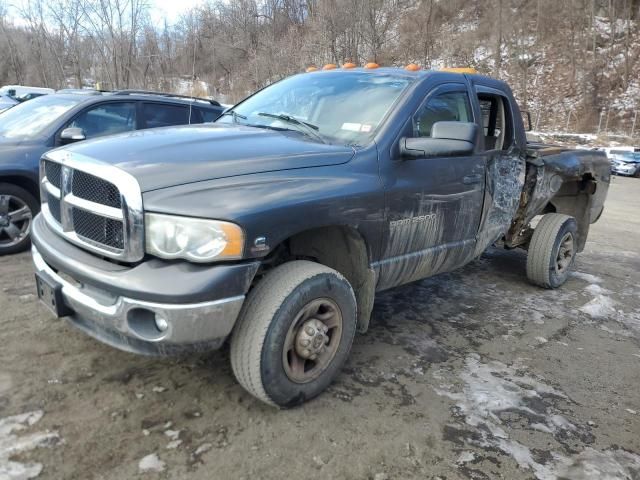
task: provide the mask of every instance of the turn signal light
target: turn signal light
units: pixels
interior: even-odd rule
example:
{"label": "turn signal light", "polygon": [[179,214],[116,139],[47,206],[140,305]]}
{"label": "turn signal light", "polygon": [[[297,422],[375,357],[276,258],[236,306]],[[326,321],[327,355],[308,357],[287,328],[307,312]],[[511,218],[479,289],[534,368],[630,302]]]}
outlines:
{"label": "turn signal light", "polygon": [[333,64],[327,64],[321,69],[326,70],[332,70],[337,68],[337,65]]}
{"label": "turn signal light", "polygon": [[380,67],[377,63],[373,62],[370,62],[366,64],[364,68],[367,69],[375,69]]}
{"label": "turn signal light", "polygon": [[406,70],[411,71],[419,71],[420,69],[420,68],[417,64],[413,63],[409,63],[405,68]]}

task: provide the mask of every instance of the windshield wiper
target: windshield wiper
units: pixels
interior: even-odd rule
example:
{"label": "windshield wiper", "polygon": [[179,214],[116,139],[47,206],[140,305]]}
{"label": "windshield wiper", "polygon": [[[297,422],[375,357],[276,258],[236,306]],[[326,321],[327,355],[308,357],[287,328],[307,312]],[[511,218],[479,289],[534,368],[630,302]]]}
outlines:
{"label": "windshield wiper", "polygon": [[221,115],[222,116],[231,115],[233,120],[234,125],[235,124],[239,124],[238,119],[242,119],[245,120],[248,118],[245,116],[237,113],[237,112],[233,110],[229,110],[225,112]]}
{"label": "windshield wiper", "polygon": [[265,117],[274,118],[290,124],[296,125],[302,128],[303,132],[314,138],[322,143],[327,143],[326,141],[318,131],[319,127],[315,125],[305,122],[299,120],[289,115],[283,114],[275,114],[263,112],[259,112],[257,115]]}

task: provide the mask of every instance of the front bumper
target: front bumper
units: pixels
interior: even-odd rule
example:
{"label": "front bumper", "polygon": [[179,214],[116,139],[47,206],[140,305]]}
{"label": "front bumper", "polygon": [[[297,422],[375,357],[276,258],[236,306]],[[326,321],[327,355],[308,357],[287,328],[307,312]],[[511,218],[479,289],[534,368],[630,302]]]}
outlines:
{"label": "front bumper", "polygon": [[[152,268],[149,274],[139,266],[114,270],[112,263],[92,257],[93,264],[82,263],[82,257],[86,252],[59,239],[53,232],[48,232],[41,218],[37,217],[34,222],[32,255],[36,272],[60,286],[64,304],[71,313],[67,318],[72,324],[89,335],[113,347],[134,353],[154,355],[173,355],[211,350],[220,347],[232,330],[258,265],[253,263],[243,264],[245,268],[232,270],[244,279],[230,291],[226,272],[220,272],[231,266],[203,266],[210,271],[209,277],[218,278],[215,283],[193,283],[197,274],[181,262],[165,262]],[[150,294],[146,279],[169,287]],[[170,288],[177,292],[172,301],[157,301],[158,295],[167,296]],[[157,327],[156,318],[166,321],[166,328],[162,331]],[[113,282],[111,287],[106,286],[114,274],[121,282]],[[210,300],[200,301],[188,300],[195,295],[196,299],[206,295]],[[142,282],[136,291],[132,290],[136,282]],[[187,284],[191,286],[192,292],[184,290]],[[225,292],[226,296],[217,295],[221,291]]]}
{"label": "front bumper", "polygon": [[627,175],[632,176],[637,174],[638,170],[640,170],[640,165],[616,164],[612,165],[612,173],[619,175]]}

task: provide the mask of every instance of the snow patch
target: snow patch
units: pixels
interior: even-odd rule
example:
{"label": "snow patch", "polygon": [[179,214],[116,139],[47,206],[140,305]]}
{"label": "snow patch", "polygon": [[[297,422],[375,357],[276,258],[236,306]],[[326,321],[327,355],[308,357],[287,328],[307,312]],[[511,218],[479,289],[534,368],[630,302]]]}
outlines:
{"label": "snow patch", "polygon": [[475,453],[471,451],[465,451],[461,453],[456,461],[457,464],[460,465],[473,461],[475,458]]}
{"label": "snow patch", "polygon": [[[554,436],[564,437],[580,429],[543,402],[545,395],[567,399],[564,393],[534,378],[525,374],[523,364],[509,366],[497,361],[482,363],[476,354],[468,356],[460,377],[464,384],[459,392],[452,391],[452,385],[443,385],[435,392],[456,401],[456,409],[463,416],[465,424],[475,428],[473,435],[467,438],[467,442],[477,447],[500,450],[513,458],[521,469],[530,471],[540,480],[556,480],[560,478],[572,478],[586,480],[634,479],[640,465],[640,456],[623,450],[612,449],[598,451],[588,447],[570,457],[551,450],[547,460],[537,460],[529,447],[511,438],[507,430],[511,428],[502,417],[507,414],[505,418],[518,414],[529,421],[529,428]],[[456,462],[460,466],[475,459],[475,453],[463,450]]]}
{"label": "snow patch", "polygon": [[139,462],[138,467],[141,472],[148,472],[152,471],[156,472],[160,472],[164,471],[166,466],[165,462],[160,460],[157,454],[153,453],[146,456],[142,458]]}
{"label": "snow patch", "polygon": [[167,429],[169,430],[164,431],[165,436],[169,437],[172,440],[177,440],[181,432],[181,430],[173,430]]}
{"label": "snow patch", "polygon": [[465,368],[460,377],[466,383],[461,393],[455,393],[440,389],[435,391],[440,394],[457,401],[457,407],[464,416],[467,424],[476,427],[484,424],[490,431],[500,437],[506,438],[506,434],[502,432],[500,414],[506,410],[534,417],[551,431],[555,431],[559,428],[565,428],[571,425],[567,420],[559,421],[560,415],[548,415],[546,411],[542,412],[532,410],[527,403],[527,399],[540,398],[544,395],[551,395],[561,398],[566,398],[563,393],[533,378],[518,374],[517,367],[510,367],[498,361],[493,361],[486,363],[481,363],[477,355],[470,355],[466,360]]}
{"label": "snow patch", "polygon": [[37,477],[43,471],[43,465],[39,463],[23,463],[10,460],[15,455],[33,450],[40,447],[56,445],[61,441],[57,432],[38,432],[17,436],[15,432],[23,431],[40,421],[44,414],[43,410],[37,410],[0,419],[0,480],[25,480]]}
{"label": "snow patch", "polygon": [[603,281],[600,277],[590,274],[582,272],[575,271],[570,273],[572,277],[580,279],[592,284],[596,283],[600,283]]}
{"label": "snow patch", "polygon": [[167,444],[166,449],[175,449],[177,448],[183,443],[182,440],[178,439],[171,441]]}
{"label": "snow patch", "polygon": [[210,450],[213,446],[211,443],[204,443],[198,447],[197,448],[194,453],[195,456],[198,456]]}
{"label": "snow patch", "polygon": [[556,473],[556,478],[578,479],[589,480],[631,480],[637,478],[636,475],[640,468],[640,456],[634,454],[623,450],[606,450],[601,452],[589,447],[587,447],[584,451],[569,459],[563,458],[559,460],[560,465]]}
{"label": "snow patch", "polygon": [[597,294],[593,299],[579,309],[582,312],[596,319],[608,317],[615,314],[614,301],[608,296],[601,294]]}

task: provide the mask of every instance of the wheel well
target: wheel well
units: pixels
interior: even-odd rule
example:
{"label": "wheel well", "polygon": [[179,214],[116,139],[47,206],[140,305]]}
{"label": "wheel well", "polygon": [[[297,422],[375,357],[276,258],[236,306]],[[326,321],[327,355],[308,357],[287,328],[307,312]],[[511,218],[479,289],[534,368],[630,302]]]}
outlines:
{"label": "wheel well", "polygon": [[15,185],[20,187],[26,190],[34,196],[38,201],[39,197],[39,190],[37,184],[33,181],[28,178],[20,176],[2,176],[0,179],[0,183],[7,183]]}
{"label": "wheel well", "polygon": [[375,272],[369,268],[369,253],[367,245],[363,237],[355,228],[342,226],[331,226],[312,229],[293,235],[279,245],[266,260],[265,264],[269,266],[276,266],[289,260],[300,259],[310,260],[327,266],[341,273],[353,287],[357,302],[358,312],[358,329],[361,333],[367,330],[373,305],[375,290]]}

